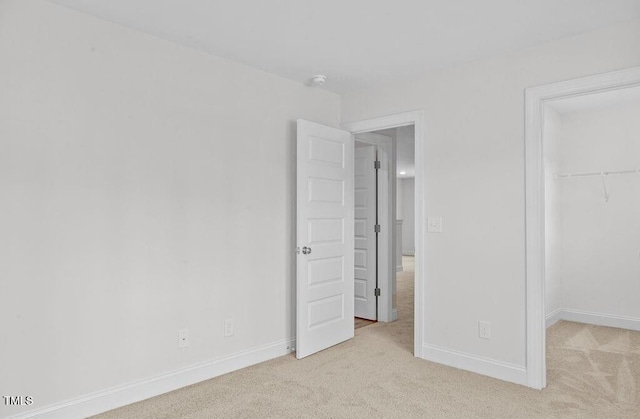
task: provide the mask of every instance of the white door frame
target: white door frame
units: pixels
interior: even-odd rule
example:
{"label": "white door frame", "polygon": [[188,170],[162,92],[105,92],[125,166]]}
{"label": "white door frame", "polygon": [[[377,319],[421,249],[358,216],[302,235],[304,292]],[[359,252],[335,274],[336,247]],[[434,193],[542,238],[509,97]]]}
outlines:
{"label": "white door frame", "polygon": [[[414,310],[414,356],[423,358],[423,354],[424,298],[426,280],[424,265],[424,253],[426,237],[425,228],[425,182],[426,178],[425,161],[425,124],[424,111],[419,110],[342,124],[344,129],[356,134],[410,125],[415,125],[415,223],[416,235],[415,252],[416,256],[415,275]],[[386,303],[390,309],[392,296],[389,291]],[[392,231],[392,237],[395,236],[395,219],[390,227]],[[390,269],[392,269],[395,276],[395,267],[394,263],[389,263]],[[393,260],[394,255],[390,254],[389,262]],[[391,291],[391,281],[386,286]],[[389,274],[389,282],[393,276]]]}
{"label": "white door frame", "polygon": [[525,180],[526,264],[526,336],[527,386],[538,389],[546,388],[546,359],[545,294],[545,193],[543,119],[545,105],[551,101],[559,99],[640,86],[640,67],[607,73],[530,88],[525,90]]}

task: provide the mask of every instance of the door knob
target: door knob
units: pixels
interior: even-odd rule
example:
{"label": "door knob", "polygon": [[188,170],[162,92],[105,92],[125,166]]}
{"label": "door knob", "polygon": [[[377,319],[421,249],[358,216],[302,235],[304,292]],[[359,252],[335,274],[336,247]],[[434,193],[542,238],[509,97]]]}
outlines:
{"label": "door knob", "polygon": [[306,246],[302,248],[302,253],[306,255],[309,254],[311,254],[312,249],[310,247],[306,247]]}

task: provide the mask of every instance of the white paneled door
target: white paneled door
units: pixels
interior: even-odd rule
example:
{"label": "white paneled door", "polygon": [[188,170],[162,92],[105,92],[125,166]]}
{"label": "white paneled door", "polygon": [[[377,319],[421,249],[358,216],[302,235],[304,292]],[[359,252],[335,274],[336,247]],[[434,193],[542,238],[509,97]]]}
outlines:
{"label": "white paneled door", "polygon": [[368,145],[361,147],[355,147],[355,153],[354,180],[355,184],[354,205],[355,214],[354,237],[355,252],[354,257],[354,276],[355,316],[361,318],[372,320],[377,320],[377,308],[375,292],[377,284],[376,259],[376,234],[375,230],[376,222],[376,170],[374,166],[376,159],[376,146]]}
{"label": "white paneled door", "polygon": [[354,174],[353,170],[354,152],[354,141],[351,133],[303,120],[297,120],[297,318],[296,357],[300,359],[354,337]]}

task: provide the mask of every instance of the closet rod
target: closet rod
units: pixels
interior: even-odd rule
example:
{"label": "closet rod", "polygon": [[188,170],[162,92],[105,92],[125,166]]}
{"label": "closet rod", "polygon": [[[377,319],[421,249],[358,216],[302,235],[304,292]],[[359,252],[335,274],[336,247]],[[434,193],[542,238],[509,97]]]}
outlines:
{"label": "closet rod", "polygon": [[555,175],[559,178],[586,177],[599,176],[619,175],[628,174],[640,174],[640,169],[636,169],[634,170],[608,171],[594,172],[565,173],[562,173]]}

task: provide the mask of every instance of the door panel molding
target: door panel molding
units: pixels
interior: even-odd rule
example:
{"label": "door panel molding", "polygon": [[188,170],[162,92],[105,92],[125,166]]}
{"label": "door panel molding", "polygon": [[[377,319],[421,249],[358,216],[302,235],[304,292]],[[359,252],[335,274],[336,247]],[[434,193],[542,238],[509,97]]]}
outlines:
{"label": "door panel molding", "polygon": [[376,270],[376,253],[377,239],[375,230],[377,209],[376,194],[376,170],[374,164],[376,160],[376,147],[372,145],[367,145],[362,147],[356,147],[354,153],[354,270],[355,282],[354,292],[355,298],[354,313],[356,317],[372,320],[377,320],[378,316],[375,289],[377,285]]}
{"label": "door panel molding", "polygon": [[354,306],[354,197],[352,192],[354,183],[353,168],[354,145],[353,136],[346,131],[303,120],[297,120],[297,213],[296,338],[297,342],[296,357],[300,359],[354,337]]}

